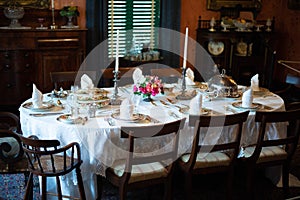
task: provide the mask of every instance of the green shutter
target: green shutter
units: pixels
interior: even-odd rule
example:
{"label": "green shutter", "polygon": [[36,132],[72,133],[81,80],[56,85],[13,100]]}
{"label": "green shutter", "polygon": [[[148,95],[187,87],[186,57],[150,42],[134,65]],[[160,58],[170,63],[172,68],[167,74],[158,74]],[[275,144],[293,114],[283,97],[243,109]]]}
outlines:
{"label": "green shutter", "polygon": [[[152,7],[152,0],[140,1],[142,0],[109,0],[108,17],[108,36],[109,40],[108,45],[110,58],[115,55],[116,30],[119,30],[120,36],[119,41],[119,51],[120,56],[124,56],[125,53],[131,49],[133,37],[134,35],[137,45],[141,45],[146,42],[150,42],[151,34],[151,26],[158,27],[160,23],[160,0],[154,0],[154,7]],[[154,32],[153,37],[153,42],[155,48],[158,40],[158,34]],[[125,30],[133,30],[133,32],[127,31]],[[152,22],[152,14],[154,18]]]}

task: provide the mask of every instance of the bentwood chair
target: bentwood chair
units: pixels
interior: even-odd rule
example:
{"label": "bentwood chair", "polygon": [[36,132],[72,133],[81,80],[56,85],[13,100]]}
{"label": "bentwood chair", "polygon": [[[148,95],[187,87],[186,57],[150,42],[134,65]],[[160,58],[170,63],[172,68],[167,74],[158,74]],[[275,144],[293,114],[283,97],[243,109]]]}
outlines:
{"label": "bentwood chair", "polygon": [[12,113],[8,112],[0,112],[0,174],[24,174],[25,179],[24,186],[26,185],[29,177],[29,172],[27,160],[24,154],[22,147],[21,141],[19,137],[16,133],[21,133],[21,128],[19,118],[18,116]]}
{"label": "bentwood chair", "polygon": [[[244,163],[247,170],[247,188],[248,196],[251,198],[254,191],[252,189],[255,183],[253,179],[255,174],[255,170],[260,168],[264,168],[272,166],[282,166],[282,183],[285,197],[289,194],[289,177],[290,165],[293,156],[297,147],[300,131],[300,109],[292,110],[280,112],[266,112],[258,111],[256,112],[255,121],[260,123],[259,133],[256,144],[253,146],[246,147],[244,150],[245,157],[240,160]],[[287,126],[287,133],[286,137],[282,138],[275,139],[267,138],[266,133],[269,129],[274,130],[272,128],[275,124],[273,123],[280,123],[283,125]]]}
{"label": "bentwood chair", "polygon": [[[192,149],[190,153],[183,154],[178,160],[178,167],[183,172],[185,179],[185,187],[186,199],[192,199],[192,180],[193,176],[217,173],[221,173],[222,172],[227,173],[227,195],[228,199],[232,198],[234,167],[239,152],[240,142],[243,124],[247,119],[249,111],[245,111],[245,112],[228,115],[218,115],[214,116],[204,115],[196,116],[198,115],[189,115],[189,126],[194,127],[194,135],[192,145]],[[203,138],[205,138],[209,132],[207,128],[219,128],[217,130],[220,134],[217,144],[203,144]],[[231,135],[227,135],[227,131],[222,131],[225,127],[237,131],[229,131]],[[228,138],[228,141],[221,141],[222,138]]]}
{"label": "bentwood chair", "polygon": [[[120,199],[122,200],[126,199],[127,191],[142,188],[146,188],[153,185],[164,184],[165,193],[164,195],[164,199],[172,199],[172,177],[174,169],[173,161],[174,163],[177,159],[178,143],[178,133],[183,127],[185,121],[185,117],[184,119],[164,124],[142,127],[133,126],[125,127],[121,127],[121,138],[128,138],[128,155],[126,159],[115,161],[113,165],[106,170],[106,179],[115,186],[119,188]],[[144,152],[140,149],[136,148],[135,144],[140,141],[146,139],[150,139],[154,143],[162,139],[161,136],[169,136],[171,140],[167,145],[169,148],[157,150],[153,150],[153,152],[143,153],[139,157],[139,152]]]}
{"label": "bentwood chair", "polygon": [[[33,175],[41,176],[42,184],[42,191],[41,195],[43,200],[47,198],[47,177],[56,177],[56,181],[57,195],[59,200],[66,196],[62,194],[60,181],[60,177],[67,174],[72,172],[74,170],[76,171],[77,181],[80,197],[80,199],[86,199],[84,187],[80,167],[82,163],[81,156],[80,147],[78,143],[74,142],[60,148],[60,142],[57,140],[40,140],[35,136],[25,137],[21,136],[24,151],[27,157],[28,162],[29,166],[30,174],[29,180],[32,180]],[[26,189],[25,199],[28,199],[28,195],[32,189],[32,182],[30,181]]]}

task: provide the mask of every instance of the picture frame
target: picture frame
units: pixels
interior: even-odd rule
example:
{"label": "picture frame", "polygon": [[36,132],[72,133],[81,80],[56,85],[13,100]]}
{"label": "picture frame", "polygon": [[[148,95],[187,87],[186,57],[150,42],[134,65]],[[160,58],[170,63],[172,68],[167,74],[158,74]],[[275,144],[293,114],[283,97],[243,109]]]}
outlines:
{"label": "picture frame", "polygon": [[300,0],[288,0],[287,5],[288,9],[295,10],[300,10]]}
{"label": "picture frame", "polygon": [[29,8],[44,9],[49,9],[50,7],[50,0],[0,0],[0,7],[7,7],[11,2],[16,3],[25,8]]}
{"label": "picture frame", "polygon": [[241,10],[246,10],[258,12],[261,8],[262,7],[261,0],[207,0],[207,9],[209,10],[213,10],[218,11],[225,8],[228,9],[238,8]]}

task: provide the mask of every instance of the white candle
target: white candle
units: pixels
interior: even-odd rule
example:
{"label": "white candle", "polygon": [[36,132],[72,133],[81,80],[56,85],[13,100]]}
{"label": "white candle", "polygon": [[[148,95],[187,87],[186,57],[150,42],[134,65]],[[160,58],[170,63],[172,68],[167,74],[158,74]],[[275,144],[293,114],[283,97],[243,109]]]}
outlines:
{"label": "white candle", "polygon": [[186,67],[187,52],[188,40],[188,27],[186,27],[185,39],[184,48],[184,54],[183,65],[183,69],[187,68]]}
{"label": "white candle", "polygon": [[119,30],[117,30],[117,34],[116,47],[116,56],[115,67],[115,71],[118,71],[119,65]]}
{"label": "white candle", "polygon": [[54,4],[54,0],[51,0],[51,8],[54,9],[55,8]]}

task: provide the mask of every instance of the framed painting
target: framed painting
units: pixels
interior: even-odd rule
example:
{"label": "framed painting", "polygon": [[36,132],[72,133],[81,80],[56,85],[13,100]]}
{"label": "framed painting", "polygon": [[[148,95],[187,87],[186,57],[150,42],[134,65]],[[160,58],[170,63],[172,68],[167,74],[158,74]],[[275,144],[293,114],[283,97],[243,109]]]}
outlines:
{"label": "framed painting", "polygon": [[0,7],[5,7],[9,5],[13,5],[16,4],[21,6],[25,8],[27,7],[31,8],[42,9],[49,9],[50,4],[50,0],[0,0]]}
{"label": "framed painting", "polygon": [[247,10],[256,11],[256,12],[260,10],[262,5],[261,4],[261,0],[207,0],[207,9],[212,10],[214,10],[218,11],[225,8],[229,9],[232,8],[237,8],[237,7],[241,10]]}
{"label": "framed painting", "polygon": [[288,8],[292,10],[300,10],[300,0],[288,0]]}

